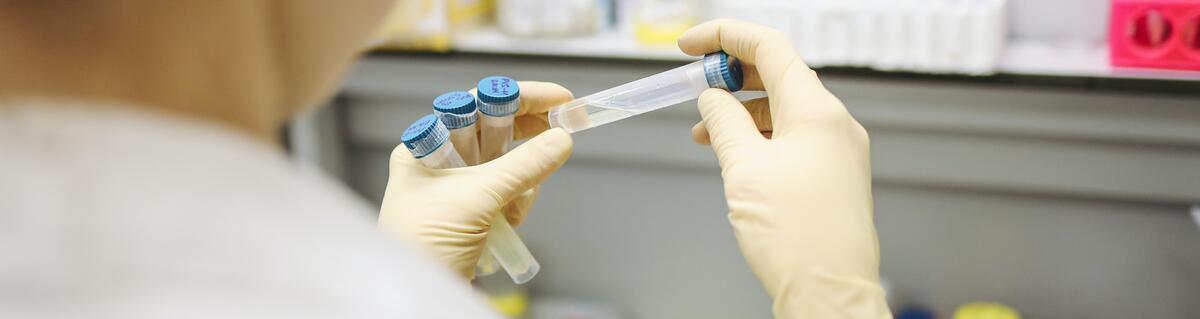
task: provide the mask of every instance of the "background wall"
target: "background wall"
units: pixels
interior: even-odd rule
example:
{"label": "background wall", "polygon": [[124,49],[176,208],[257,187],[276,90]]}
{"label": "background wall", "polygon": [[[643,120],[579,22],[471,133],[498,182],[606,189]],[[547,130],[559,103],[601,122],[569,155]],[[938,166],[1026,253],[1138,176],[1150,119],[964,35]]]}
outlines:
{"label": "background wall", "polygon": [[[887,77],[834,71],[822,77],[871,133],[878,229],[882,243],[883,271],[897,304],[922,303],[948,314],[955,305],[976,299],[1012,304],[1029,318],[1198,318],[1200,307],[1200,232],[1187,213],[1189,204],[1200,203],[1200,96],[1187,94],[1133,93],[1094,83],[1028,83],[985,79]],[[719,174],[711,150],[691,143],[688,129],[698,118],[691,103],[662,110],[576,135],[576,150],[570,162],[546,183],[529,222],[519,230],[545,267],[531,287],[536,295],[576,297],[610,305],[632,318],[769,318],[769,300],[741,259],[726,219]],[[504,73],[516,78],[556,81],[579,93],[592,92],[670,67],[672,63],[556,59],[465,55],[437,56],[382,56],[369,57],[355,68],[333,110],[343,137],[340,147],[347,180],[366,197],[377,201],[385,184],[387,155],[396,144],[402,127],[428,110],[428,100],[447,89],[467,87],[485,75]]]}
{"label": "background wall", "polygon": [[1108,1],[1092,0],[1009,0],[1010,9],[1009,13],[1010,29],[1010,36],[1015,38],[1041,40],[1060,41],[1073,41],[1099,43],[1103,43],[1107,36]]}
{"label": "background wall", "polygon": [[[1200,318],[1200,229],[1188,214],[1189,206],[1200,203],[1200,88],[1197,83],[999,75],[986,78],[912,76],[825,69],[821,77],[871,133],[877,223],[882,245],[883,270],[895,305],[922,303],[946,315],[959,303],[986,299],[1014,306],[1027,318]],[[530,286],[536,295],[572,297],[609,305],[631,318],[769,318],[771,303],[743,262],[727,222],[718,169],[710,149],[691,143],[688,130],[698,117],[691,102],[577,134],[576,149],[570,162],[547,182],[527,224],[518,229],[544,266]],[[677,63],[458,54],[437,56],[375,55],[360,62],[346,80],[342,95],[316,117],[297,123],[298,139],[321,143],[294,142],[293,150],[307,158],[315,158],[369,199],[377,202],[385,184],[387,155],[398,143],[402,128],[428,111],[429,100],[446,90],[466,88],[485,75],[506,74],[516,78],[559,82],[580,96],[672,67]],[[1011,0],[1010,37],[1067,46],[1102,44],[1104,39],[1108,2],[1089,0]]]}

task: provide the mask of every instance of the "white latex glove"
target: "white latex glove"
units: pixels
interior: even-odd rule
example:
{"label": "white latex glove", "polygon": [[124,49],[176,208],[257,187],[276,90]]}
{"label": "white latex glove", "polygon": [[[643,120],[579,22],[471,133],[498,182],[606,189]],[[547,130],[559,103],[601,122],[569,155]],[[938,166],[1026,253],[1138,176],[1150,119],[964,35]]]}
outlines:
{"label": "white latex glove", "polygon": [[396,147],[391,154],[389,179],[380,212],[379,226],[389,232],[419,243],[436,258],[466,278],[473,278],[475,267],[483,251],[492,213],[503,209],[507,219],[514,227],[522,222],[537,193],[536,187],[567,160],[572,148],[572,140],[569,134],[560,129],[547,130],[546,110],[572,99],[571,93],[557,84],[538,82],[518,82],[522,93],[520,108],[514,123],[514,138],[519,139],[539,134],[499,159],[475,166],[452,169],[431,169],[424,166],[403,146]]}
{"label": "white latex glove", "polygon": [[698,102],[703,121],[692,130],[697,143],[712,144],[722,168],[730,220],[742,251],[751,269],[761,281],[774,301],[773,312],[779,318],[891,318],[879,280],[879,247],[873,221],[868,135],[865,130],[847,111],[841,102],[824,88],[816,75],[795,52],[790,41],[779,31],[739,21],[719,20],[699,25],[686,32],[677,43],[686,54],[697,55],[721,50],[745,62],[745,87],[749,90],[766,90],[768,97],[742,104],[726,91],[712,88],[702,94]]}

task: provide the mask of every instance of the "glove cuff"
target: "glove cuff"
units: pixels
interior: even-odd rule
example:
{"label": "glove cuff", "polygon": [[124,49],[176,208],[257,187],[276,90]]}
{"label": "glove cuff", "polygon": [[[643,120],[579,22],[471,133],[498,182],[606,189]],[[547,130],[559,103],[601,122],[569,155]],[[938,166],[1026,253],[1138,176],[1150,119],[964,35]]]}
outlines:
{"label": "glove cuff", "polygon": [[812,267],[804,275],[785,278],[774,293],[773,311],[776,318],[854,318],[889,319],[893,317],[887,304],[885,292],[877,281],[834,274],[819,267]]}

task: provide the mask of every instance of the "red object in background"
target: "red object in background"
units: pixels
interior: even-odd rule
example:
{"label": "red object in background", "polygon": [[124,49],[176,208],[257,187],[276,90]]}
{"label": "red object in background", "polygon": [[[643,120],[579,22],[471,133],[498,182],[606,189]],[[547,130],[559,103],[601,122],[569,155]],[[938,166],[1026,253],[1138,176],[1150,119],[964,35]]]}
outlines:
{"label": "red object in background", "polygon": [[1110,61],[1113,66],[1200,70],[1200,0],[1113,0],[1111,4],[1111,14],[1109,30]]}

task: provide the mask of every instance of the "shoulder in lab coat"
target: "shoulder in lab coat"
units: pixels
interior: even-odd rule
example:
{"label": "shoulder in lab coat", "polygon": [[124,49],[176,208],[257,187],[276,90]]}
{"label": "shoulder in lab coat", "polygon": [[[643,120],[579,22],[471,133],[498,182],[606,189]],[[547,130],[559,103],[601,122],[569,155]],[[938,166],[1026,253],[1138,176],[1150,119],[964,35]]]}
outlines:
{"label": "shoulder in lab coat", "polygon": [[331,178],[289,160],[283,152],[215,124],[202,123],[120,107],[42,102],[24,102],[0,107],[0,253],[0,318],[495,318],[466,283],[404,243],[396,242],[375,230],[373,210]]}

